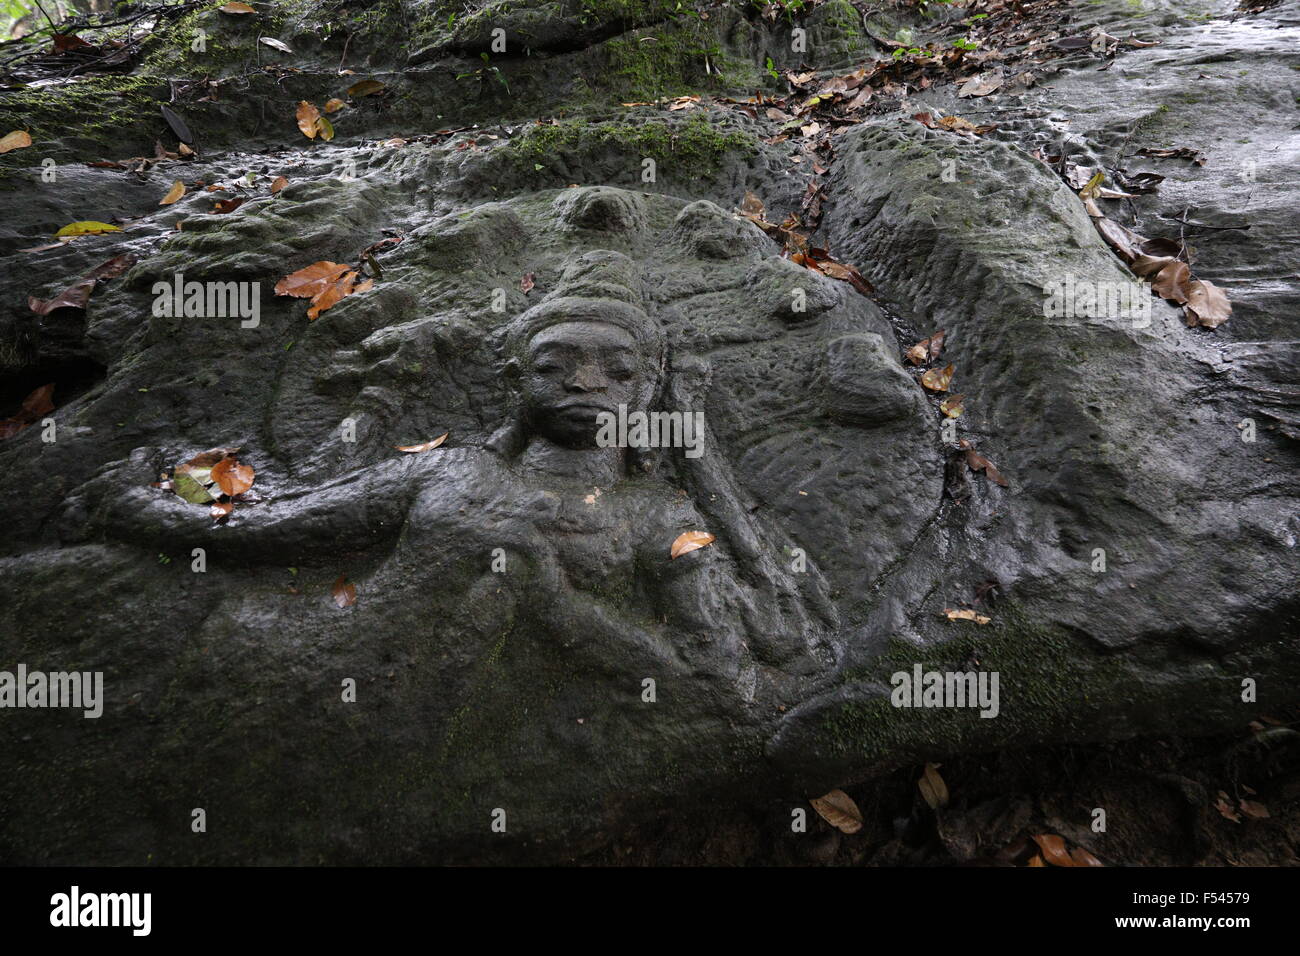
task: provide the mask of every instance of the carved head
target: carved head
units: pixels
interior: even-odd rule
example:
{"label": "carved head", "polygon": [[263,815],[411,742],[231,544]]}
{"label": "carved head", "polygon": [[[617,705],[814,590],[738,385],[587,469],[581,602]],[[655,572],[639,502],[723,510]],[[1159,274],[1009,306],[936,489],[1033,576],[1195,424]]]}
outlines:
{"label": "carved head", "polygon": [[601,413],[617,414],[621,404],[629,411],[650,411],[658,394],[665,364],[665,337],[657,322],[639,306],[640,293],[617,274],[632,263],[617,253],[591,254],[566,273],[555,293],[514,320],[506,331],[506,372],[520,417],[519,424],[530,434],[538,434],[567,447],[594,447]]}

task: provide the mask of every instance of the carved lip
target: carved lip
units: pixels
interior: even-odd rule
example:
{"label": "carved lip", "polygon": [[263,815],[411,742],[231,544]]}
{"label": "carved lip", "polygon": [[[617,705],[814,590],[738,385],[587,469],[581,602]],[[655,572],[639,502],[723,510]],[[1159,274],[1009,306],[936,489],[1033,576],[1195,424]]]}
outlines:
{"label": "carved lip", "polygon": [[561,404],[558,409],[562,414],[570,416],[593,417],[599,413],[616,414],[613,410],[601,405],[586,403]]}

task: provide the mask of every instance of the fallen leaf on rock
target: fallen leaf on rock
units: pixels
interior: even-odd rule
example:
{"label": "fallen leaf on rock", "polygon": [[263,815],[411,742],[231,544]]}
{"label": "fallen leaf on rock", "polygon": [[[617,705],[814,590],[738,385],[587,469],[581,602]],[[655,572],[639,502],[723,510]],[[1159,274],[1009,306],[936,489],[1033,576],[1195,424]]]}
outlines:
{"label": "fallen leaf on rock", "polygon": [[1237,823],[1241,823],[1241,816],[1228,801],[1228,795],[1223,791],[1219,791],[1215,806],[1219,813],[1225,818]]}
{"label": "fallen leaf on rock", "polygon": [[324,111],[327,113],[333,113],[346,107],[347,103],[343,100],[338,98],[331,98],[324,104]]}
{"label": "fallen leaf on rock", "polygon": [[172,481],[172,491],[190,504],[209,504],[216,499],[208,490],[208,480],[210,469],[183,470],[186,466],[179,466],[174,473]]}
{"label": "fallen leaf on rock", "polygon": [[977,452],[972,448],[967,448],[965,455],[967,464],[971,471],[983,471],[988,478],[1002,487],[1008,487],[1009,484],[988,459]]}
{"label": "fallen leaf on rock", "polygon": [[952,363],[942,369],[932,369],[925,372],[922,376],[921,381],[924,387],[932,391],[947,391],[956,368]]}
{"label": "fallen leaf on rock", "polygon": [[967,609],[944,609],[944,614],[949,621],[970,621],[977,624],[984,625],[991,623],[991,618],[987,616],[979,614],[973,610]]}
{"label": "fallen leaf on rock", "polygon": [[1249,817],[1256,819],[1263,819],[1270,818],[1271,815],[1266,806],[1257,801],[1243,799],[1239,801],[1240,809]]}
{"label": "fallen leaf on rock", "polygon": [[981,97],[989,95],[1001,88],[1003,81],[1001,77],[995,77],[991,79],[986,79],[980,75],[971,78],[959,88],[957,94],[958,98],[975,97]]}
{"label": "fallen leaf on rock", "polygon": [[521,279],[520,287],[523,294],[527,295],[535,286],[535,277],[533,273],[526,273]]}
{"label": "fallen leaf on rock", "polygon": [[941,329],[908,349],[905,357],[914,365],[924,364],[937,358],[941,351],[945,337],[945,330]]}
{"label": "fallen leaf on rock", "polygon": [[1188,285],[1190,278],[1190,269],[1186,263],[1176,260],[1172,260],[1161,268],[1152,281],[1152,290],[1162,298],[1183,304],[1188,301],[1189,294]]}
{"label": "fallen leaf on rock", "polygon": [[160,105],[160,112],[169,127],[180,142],[185,143],[194,143],[194,137],[183,119],[166,105]]}
{"label": "fallen leaf on rock", "polygon": [[1080,198],[1086,200],[1095,198],[1105,179],[1105,174],[1101,171],[1097,171],[1090,178],[1078,194]]}
{"label": "fallen leaf on rock", "polygon": [[32,140],[30,136],[27,132],[20,130],[15,130],[0,138],[0,155],[16,149],[25,148],[32,145]]}
{"label": "fallen leaf on rock", "polygon": [[206,450],[194,456],[177,469],[211,469],[218,463],[226,458],[235,456],[241,449],[240,447],[221,447]]}
{"label": "fallen leaf on rock", "polygon": [[685,554],[701,549],[716,540],[713,534],[701,531],[693,530],[684,532],[673,541],[670,550],[670,559],[675,559]]}
{"label": "fallen leaf on rock", "polygon": [[71,223],[61,228],[55,233],[55,237],[78,236],[121,231],[120,227],[101,222],[88,220]]}
{"label": "fallen leaf on rock", "polygon": [[214,520],[219,521],[228,518],[232,511],[234,506],[234,502],[228,501],[226,502],[219,502],[212,504],[210,511],[210,515]]}
{"label": "fallen leaf on rock", "polygon": [[312,298],[324,291],[349,269],[349,265],[323,261],[319,261],[294,272],[280,280],[274,288],[275,294],[304,298]]}
{"label": "fallen leaf on rock", "polygon": [[918,789],[926,803],[932,809],[937,810],[948,805],[950,798],[949,792],[945,782],[938,772],[938,765],[933,763],[927,763],[920,778],[917,782]]}
{"label": "fallen leaf on rock", "polygon": [[339,577],[335,582],[332,589],[333,600],[341,610],[356,604],[356,590],[355,585],[347,581],[345,575]]}
{"label": "fallen leaf on rock", "polygon": [[236,197],[229,199],[217,201],[213,207],[213,214],[227,214],[238,208],[247,201],[245,198]]}
{"label": "fallen leaf on rock", "polygon": [[91,294],[99,281],[115,278],[123,273],[135,263],[135,259],[131,255],[123,254],[108,260],[96,267],[53,299],[43,300],[30,296],[28,302],[30,310],[41,315],[47,315],[55,309],[63,308],[84,309],[87,305]]}
{"label": "fallen leaf on rock", "polygon": [[940,409],[943,414],[950,418],[955,418],[959,417],[964,413],[963,396],[959,395],[952,395],[944,399],[940,404]]}
{"label": "fallen leaf on rock", "polygon": [[321,117],[318,110],[312,103],[306,101],[300,101],[296,111],[296,119],[298,127],[305,137],[313,140],[318,132],[317,120]]}
{"label": "fallen leaf on rock", "polygon": [[282,52],[293,54],[294,51],[285,43],[277,39],[263,36],[259,38],[259,42]]}
{"label": "fallen leaf on rock", "polygon": [[1046,862],[1052,865],[1064,867],[1074,866],[1074,862],[1066,848],[1064,839],[1058,835],[1050,834],[1041,834],[1031,837],[1039,847]]}
{"label": "fallen leaf on rock", "polygon": [[319,315],[333,307],[340,301],[353,293],[367,291],[373,287],[373,279],[358,281],[359,275],[358,271],[349,270],[333,283],[311,299],[307,315],[310,320],[315,320]]}
{"label": "fallen leaf on rock", "polygon": [[1186,287],[1187,297],[1184,309],[1185,320],[1189,326],[1197,326],[1214,329],[1230,318],[1232,307],[1226,295],[1220,288],[1205,280],[1194,280]]}
{"label": "fallen leaf on rock", "polygon": [[257,12],[248,3],[239,2],[229,2],[218,8],[220,12],[231,14],[253,14]]}
{"label": "fallen leaf on rock", "polygon": [[835,789],[821,797],[811,799],[810,803],[821,818],[845,834],[855,834],[863,828],[864,820],[861,811],[853,799],[841,790]]}
{"label": "fallen leaf on rock", "polygon": [[55,387],[55,383],[49,383],[35,389],[25,397],[18,412],[13,416],[0,422],[0,438],[9,438],[24,430],[54,409],[52,398]]}
{"label": "fallen leaf on rock", "polygon": [[160,206],[173,204],[185,195],[186,188],[183,182],[179,180],[175,180],[172,186],[166,195],[159,203]]}
{"label": "fallen leaf on rock", "polygon": [[385,84],[379,81],[372,79],[366,79],[349,86],[346,92],[349,97],[356,98],[372,95],[385,89]]}
{"label": "fallen leaf on rock", "polygon": [[1074,847],[1070,852],[1071,861],[1075,867],[1103,867],[1104,865],[1098,858],[1082,847]]}
{"label": "fallen leaf on rock", "polygon": [[94,49],[94,45],[79,37],[73,34],[62,34],[54,33],[52,36],[53,48],[56,53],[61,53],[76,49]]}
{"label": "fallen leaf on rock", "polygon": [[394,446],[398,451],[409,453],[419,453],[428,451],[436,448],[442,445],[450,433],[445,433],[436,438],[427,442],[421,444],[406,446]]}
{"label": "fallen leaf on rock", "polygon": [[273,196],[278,195],[281,190],[288,184],[288,180],[283,176],[279,176],[274,179],[270,187],[270,191]]}
{"label": "fallen leaf on rock", "polygon": [[233,456],[224,458],[211,467],[211,478],[225,494],[232,497],[248,491],[254,483],[255,471],[251,466],[241,464]]}
{"label": "fallen leaf on rock", "polygon": [[1189,147],[1179,147],[1177,148],[1142,148],[1137,151],[1138,155],[1155,158],[1182,158],[1190,160],[1196,165],[1205,166],[1206,159],[1201,152]]}
{"label": "fallen leaf on rock", "polygon": [[1036,854],[1030,860],[1027,865],[1027,867],[1047,867],[1041,856]]}

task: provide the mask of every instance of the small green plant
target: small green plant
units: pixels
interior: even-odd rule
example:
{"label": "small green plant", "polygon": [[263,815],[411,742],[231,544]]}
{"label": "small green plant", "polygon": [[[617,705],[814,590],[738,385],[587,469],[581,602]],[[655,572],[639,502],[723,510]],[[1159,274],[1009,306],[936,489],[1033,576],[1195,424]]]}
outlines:
{"label": "small green plant", "polygon": [[980,45],[979,41],[974,41],[967,38],[960,38],[954,41],[953,46],[964,51],[969,51],[977,49]]}
{"label": "small green plant", "polygon": [[767,56],[765,68],[768,74],[775,80],[780,80],[780,75],[774,65],[772,58]]}
{"label": "small green plant", "polygon": [[480,58],[484,61],[484,66],[474,71],[458,74],[455,79],[459,80],[468,77],[477,77],[483,83],[491,76],[501,83],[505,90],[509,93],[508,83],[498,67],[491,65],[488,53],[480,52]]}

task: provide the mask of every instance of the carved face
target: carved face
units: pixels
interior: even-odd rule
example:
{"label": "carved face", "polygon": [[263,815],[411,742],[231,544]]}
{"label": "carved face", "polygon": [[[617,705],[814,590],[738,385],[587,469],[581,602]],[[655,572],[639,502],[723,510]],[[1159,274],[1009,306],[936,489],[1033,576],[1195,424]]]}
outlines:
{"label": "carved face", "polygon": [[599,321],[564,321],[545,328],[530,340],[520,374],[519,386],[525,414],[532,430],[566,447],[594,447],[601,412],[618,413],[619,405],[626,405],[628,411],[647,411],[656,387],[655,372],[650,361],[631,334],[619,326]]}

